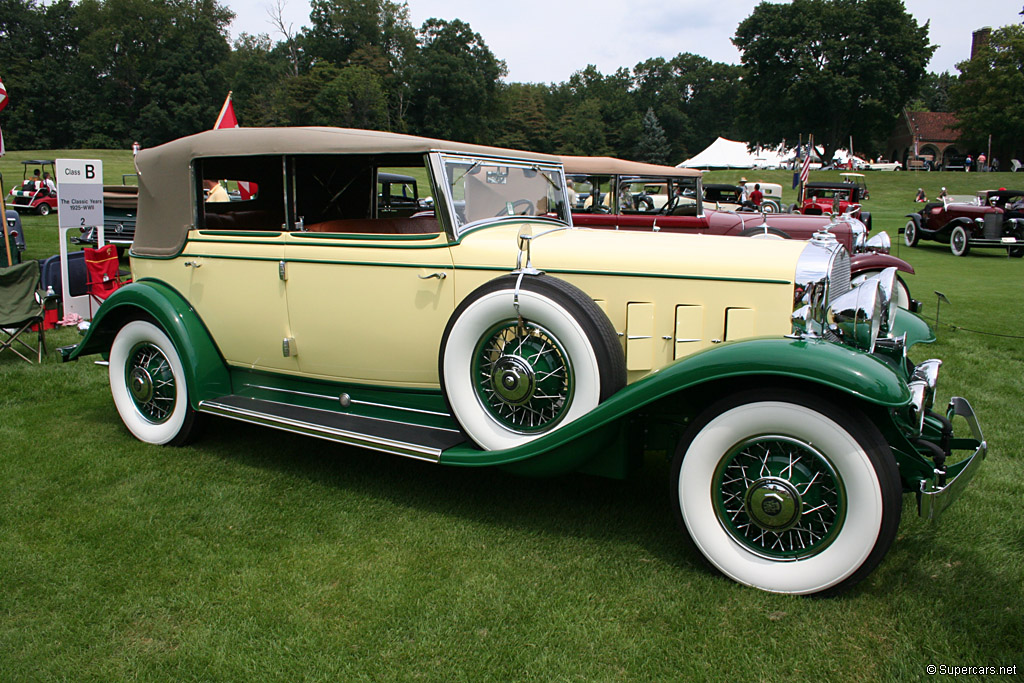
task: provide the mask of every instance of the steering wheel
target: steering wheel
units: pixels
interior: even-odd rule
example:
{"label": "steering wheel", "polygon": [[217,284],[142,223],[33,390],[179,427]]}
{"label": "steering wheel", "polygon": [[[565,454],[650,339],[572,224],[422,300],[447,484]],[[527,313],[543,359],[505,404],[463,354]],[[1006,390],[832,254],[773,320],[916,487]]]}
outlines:
{"label": "steering wheel", "polygon": [[[507,208],[497,213],[494,217],[500,217],[509,215],[516,215],[535,216],[535,207],[532,201],[525,199],[518,199],[511,203],[512,210],[511,214],[508,212]],[[522,212],[518,211],[523,208]]]}

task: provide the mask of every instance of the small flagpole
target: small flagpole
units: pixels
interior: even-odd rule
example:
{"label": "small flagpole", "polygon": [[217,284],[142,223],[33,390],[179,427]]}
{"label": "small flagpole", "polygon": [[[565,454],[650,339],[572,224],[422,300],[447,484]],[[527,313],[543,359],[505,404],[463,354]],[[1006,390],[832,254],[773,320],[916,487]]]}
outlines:
{"label": "small flagpole", "polygon": [[7,267],[13,266],[13,257],[6,214],[6,206],[3,183],[2,173],[0,173],[0,212],[2,212],[3,232],[4,247],[7,255]]}
{"label": "small flagpole", "polygon": [[214,128],[215,130],[220,128],[220,125],[231,103],[232,95],[233,91],[229,91],[221,110],[217,118]]}

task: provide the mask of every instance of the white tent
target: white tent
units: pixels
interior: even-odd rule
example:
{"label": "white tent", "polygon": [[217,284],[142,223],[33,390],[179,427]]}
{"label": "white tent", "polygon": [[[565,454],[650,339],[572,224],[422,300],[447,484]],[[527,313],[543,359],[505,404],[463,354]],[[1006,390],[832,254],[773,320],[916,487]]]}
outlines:
{"label": "white tent", "polygon": [[682,168],[755,168],[755,155],[749,152],[746,143],[718,137],[712,144],[695,156],[677,165]]}

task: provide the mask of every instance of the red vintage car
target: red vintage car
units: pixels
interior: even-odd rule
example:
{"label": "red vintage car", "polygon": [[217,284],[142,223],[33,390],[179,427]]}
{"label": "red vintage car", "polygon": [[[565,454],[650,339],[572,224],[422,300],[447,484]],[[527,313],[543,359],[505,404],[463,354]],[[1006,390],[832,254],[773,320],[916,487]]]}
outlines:
{"label": "red vintage car", "polygon": [[804,188],[804,200],[798,205],[794,205],[795,211],[807,215],[828,215],[832,213],[843,215],[848,214],[862,221],[870,232],[871,226],[871,216],[869,212],[862,211],[861,202],[866,198],[865,187],[851,182],[807,182]]}
{"label": "red vintage car", "polygon": [[[861,221],[848,215],[840,217],[729,211],[706,208],[703,202],[701,172],[693,170],[639,163],[608,157],[584,157],[562,156],[569,184],[573,221],[578,226],[610,229],[705,233],[748,237],[809,240],[817,231],[828,230],[851,254],[852,275],[855,281],[895,266],[901,274],[914,274],[911,264],[888,254],[889,240],[885,232],[867,239],[867,229]],[[919,304],[910,297],[909,289],[900,275],[898,301],[902,307],[917,311]]]}
{"label": "red vintage car", "polygon": [[904,240],[908,247],[916,246],[920,240],[933,240],[950,245],[951,252],[957,256],[966,256],[972,248],[1005,248],[1009,256],[1017,258],[1024,257],[1024,191],[1000,189],[980,191],[976,197],[966,196],[947,196],[940,202],[927,203],[918,213],[908,215],[909,220],[904,230]]}

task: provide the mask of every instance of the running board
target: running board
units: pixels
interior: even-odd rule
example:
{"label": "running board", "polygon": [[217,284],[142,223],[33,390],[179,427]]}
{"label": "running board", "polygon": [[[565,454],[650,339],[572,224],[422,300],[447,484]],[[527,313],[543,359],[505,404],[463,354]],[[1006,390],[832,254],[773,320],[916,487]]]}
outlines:
{"label": "running board", "polygon": [[201,400],[197,409],[201,412],[336,442],[437,463],[443,451],[466,440],[459,430],[424,426],[330,411],[234,395],[227,395],[210,400]]}

